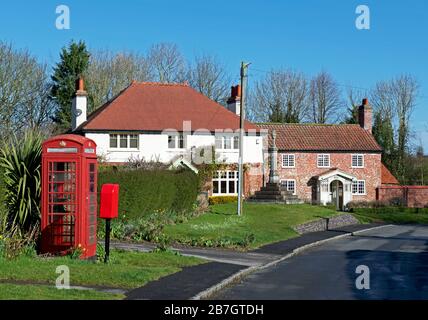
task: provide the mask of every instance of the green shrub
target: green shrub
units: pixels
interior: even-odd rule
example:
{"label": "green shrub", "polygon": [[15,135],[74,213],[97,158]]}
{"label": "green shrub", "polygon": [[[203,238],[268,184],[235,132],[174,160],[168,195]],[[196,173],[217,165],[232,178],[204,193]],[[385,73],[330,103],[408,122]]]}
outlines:
{"label": "green shrub", "polygon": [[223,204],[231,203],[239,201],[237,196],[212,196],[210,197],[209,198],[209,203],[210,205]]}
{"label": "green shrub", "polygon": [[36,240],[39,234],[39,229],[37,225],[33,229],[26,232],[27,233],[22,233],[16,226],[12,229],[7,231],[3,234],[0,234],[0,258],[11,260],[23,256],[32,257],[36,256]]}
{"label": "green shrub", "polygon": [[374,207],[372,208],[354,208],[353,207],[352,212],[358,214],[428,214],[428,208],[418,208],[396,207]]}
{"label": "green shrub", "polygon": [[127,170],[124,168],[117,168],[108,167],[100,169],[98,178],[99,190],[103,184],[110,183],[120,184],[119,205],[120,218],[124,216],[128,219],[140,218],[160,210],[165,211],[181,212],[193,210],[196,200],[198,192],[198,178],[193,172],[186,170],[177,171],[163,170]]}
{"label": "green shrub", "polygon": [[14,137],[4,144],[0,153],[0,166],[3,172],[2,182],[4,186],[5,194],[4,194],[9,224],[17,226],[23,232],[30,230],[35,225],[39,223],[40,219],[41,174],[41,167],[42,137],[37,131],[27,131],[22,138]]}

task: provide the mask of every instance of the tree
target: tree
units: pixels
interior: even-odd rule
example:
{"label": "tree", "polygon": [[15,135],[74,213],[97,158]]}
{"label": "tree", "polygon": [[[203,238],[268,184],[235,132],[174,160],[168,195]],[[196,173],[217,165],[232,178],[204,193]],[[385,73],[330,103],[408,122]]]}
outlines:
{"label": "tree", "polygon": [[344,118],[343,123],[348,124],[358,124],[359,122],[359,114],[358,110],[361,103],[364,98],[368,97],[367,92],[362,90],[350,88],[348,91],[348,99],[350,107],[349,106],[347,110],[349,115]]}
{"label": "tree", "polygon": [[39,64],[35,58],[26,51],[15,50],[11,45],[0,42],[0,133],[2,138],[11,136],[12,132],[19,135],[28,128],[39,128],[46,127],[53,110],[53,105],[49,98],[50,88],[49,78],[46,71],[47,69],[46,65]]}
{"label": "tree", "polygon": [[215,56],[205,55],[197,56],[196,55],[194,65],[190,66],[187,77],[191,86],[198,91],[214,101],[225,104],[226,100],[228,97],[228,92],[231,81],[226,71],[224,66]]}
{"label": "tree", "polygon": [[406,159],[409,152],[409,145],[411,136],[410,121],[410,117],[414,109],[419,86],[415,78],[410,75],[402,75],[390,80],[377,83],[375,89],[373,90],[371,99],[376,111],[382,114],[383,118],[388,120],[394,128],[395,134],[394,134],[396,149],[393,172],[401,182],[406,182]]}
{"label": "tree", "polygon": [[376,140],[383,150],[382,153],[382,159],[384,164],[394,173],[396,172],[396,145],[394,139],[394,130],[391,117],[387,114],[381,112],[383,111],[375,111],[374,120],[373,131],[373,135]]}
{"label": "tree", "polygon": [[78,78],[84,74],[88,66],[90,55],[86,48],[86,44],[82,41],[78,42],[72,42],[69,46],[62,49],[60,56],[60,61],[56,65],[52,76],[53,86],[51,92],[51,97],[56,101],[57,109],[53,118],[58,130],[63,131],[69,129],[71,125],[71,102],[76,90],[75,84]]}
{"label": "tree", "polygon": [[331,75],[323,71],[313,78],[310,83],[309,98],[311,110],[311,122],[323,124],[329,122],[336,122],[338,119],[338,115],[343,103],[341,99],[341,92],[337,84],[334,80]]}
{"label": "tree", "polygon": [[152,69],[148,60],[144,56],[137,54],[124,52],[115,54],[109,51],[98,51],[91,54],[88,67],[85,73],[85,78],[88,85],[89,105],[89,112],[93,111],[111,99],[131,84],[132,80],[139,81],[149,81],[153,79]]}
{"label": "tree", "polygon": [[273,70],[263,79],[256,83],[255,93],[252,98],[251,111],[258,120],[263,121],[286,123],[298,123],[306,117],[307,113],[307,82],[305,76],[301,73],[290,70]]}
{"label": "tree", "polygon": [[164,83],[183,82],[186,76],[186,66],[185,61],[182,55],[179,50],[177,45],[169,43],[160,43],[152,46],[149,51],[148,56],[149,63],[150,63],[154,70],[155,76],[155,80]]}

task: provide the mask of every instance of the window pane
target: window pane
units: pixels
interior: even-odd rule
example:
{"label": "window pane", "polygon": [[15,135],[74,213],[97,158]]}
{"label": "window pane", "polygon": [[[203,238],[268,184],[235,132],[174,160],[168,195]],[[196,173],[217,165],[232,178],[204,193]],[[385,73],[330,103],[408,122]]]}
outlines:
{"label": "window pane", "polygon": [[184,149],[184,137],[183,135],[179,135],[179,147],[177,148]]}
{"label": "window pane", "polygon": [[318,160],[317,160],[319,168],[320,167],[329,167],[330,165],[330,155],[318,155]]}
{"label": "window pane", "polygon": [[235,181],[233,180],[229,180],[229,193],[235,193]]}
{"label": "window pane", "polygon": [[176,136],[168,136],[168,148],[174,149],[175,147],[176,149]]}
{"label": "window pane", "polygon": [[232,138],[230,137],[224,137],[224,149],[231,149],[232,147]]}
{"label": "window pane", "polygon": [[218,185],[219,187],[219,182],[217,181],[213,181],[213,192],[214,194],[218,194],[219,193],[219,189]]}
{"label": "window pane", "polygon": [[235,149],[239,149],[239,137],[237,136],[235,136],[233,142],[234,140],[234,143],[233,148]]}
{"label": "window pane", "polygon": [[225,193],[223,194],[227,193],[227,189],[226,188],[227,186],[226,181],[222,180],[224,181],[219,182],[221,183],[221,193]]}
{"label": "window pane", "polygon": [[138,149],[138,135],[130,135],[130,148]]}
{"label": "window pane", "polygon": [[121,134],[120,137],[120,148],[128,148],[128,135],[125,135]]}
{"label": "window pane", "polygon": [[352,158],[352,166],[357,167],[363,167],[363,155],[353,155]]}
{"label": "window pane", "polygon": [[283,161],[283,167],[294,167],[295,165],[294,157],[296,157],[292,154],[284,154],[282,159]]}
{"label": "window pane", "polygon": [[117,140],[117,135],[115,135],[111,134],[110,137],[110,148],[117,148],[118,138]]}
{"label": "window pane", "polygon": [[222,149],[222,137],[220,136],[215,136],[215,145],[216,149]]}

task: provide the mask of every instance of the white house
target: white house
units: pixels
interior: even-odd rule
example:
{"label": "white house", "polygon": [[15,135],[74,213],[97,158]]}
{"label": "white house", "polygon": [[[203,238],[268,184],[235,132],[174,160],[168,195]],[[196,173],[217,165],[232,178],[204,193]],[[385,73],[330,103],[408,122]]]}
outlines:
{"label": "white house", "polygon": [[[83,80],[80,80],[72,106],[72,132],[82,134],[96,142],[98,155],[109,163],[118,164],[124,163],[132,159],[141,159],[171,163],[182,157],[195,164],[212,161],[212,151],[214,146],[217,163],[225,163],[227,168],[214,176],[211,193],[215,195],[237,195],[237,171],[239,139],[240,86],[234,87],[226,108],[211,100],[185,84],[141,83],[134,82],[117,96],[87,117],[87,95],[84,89]],[[243,160],[246,166],[244,191],[246,195],[252,194],[261,187],[263,180],[263,130],[247,121],[245,125],[244,150]]]}

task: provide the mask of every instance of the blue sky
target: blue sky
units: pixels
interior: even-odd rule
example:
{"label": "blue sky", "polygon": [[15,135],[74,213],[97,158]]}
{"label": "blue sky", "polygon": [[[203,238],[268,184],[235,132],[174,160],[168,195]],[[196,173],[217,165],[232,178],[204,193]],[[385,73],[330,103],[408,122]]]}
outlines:
{"label": "blue sky", "polygon": [[[173,42],[178,44],[182,52],[189,58],[196,54],[206,53],[215,54],[222,60],[238,80],[240,61],[251,61],[250,74],[254,79],[264,74],[259,71],[280,67],[290,67],[311,75],[323,70],[330,71],[341,85],[368,88],[379,80],[388,79],[401,73],[411,73],[420,81],[420,97],[413,118],[413,128],[428,152],[428,43],[427,39],[428,23],[428,2],[424,0],[261,0],[197,0],[176,1],[170,0],[92,0],[30,1],[16,0],[2,3],[0,14],[0,40],[12,42],[16,47],[28,49],[42,61],[52,64],[57,61],[59,50],[72,39],[85,40],[90,48],[99,49],[145,51],[151,44],[159,42]],[[371,11],[371,30],[360,31],[355,28],[355,8],[361,4],[368,5]],[[71,12],[71,30],[58,31],[55,27],[56,7],[62,4],[69,5]]]}

